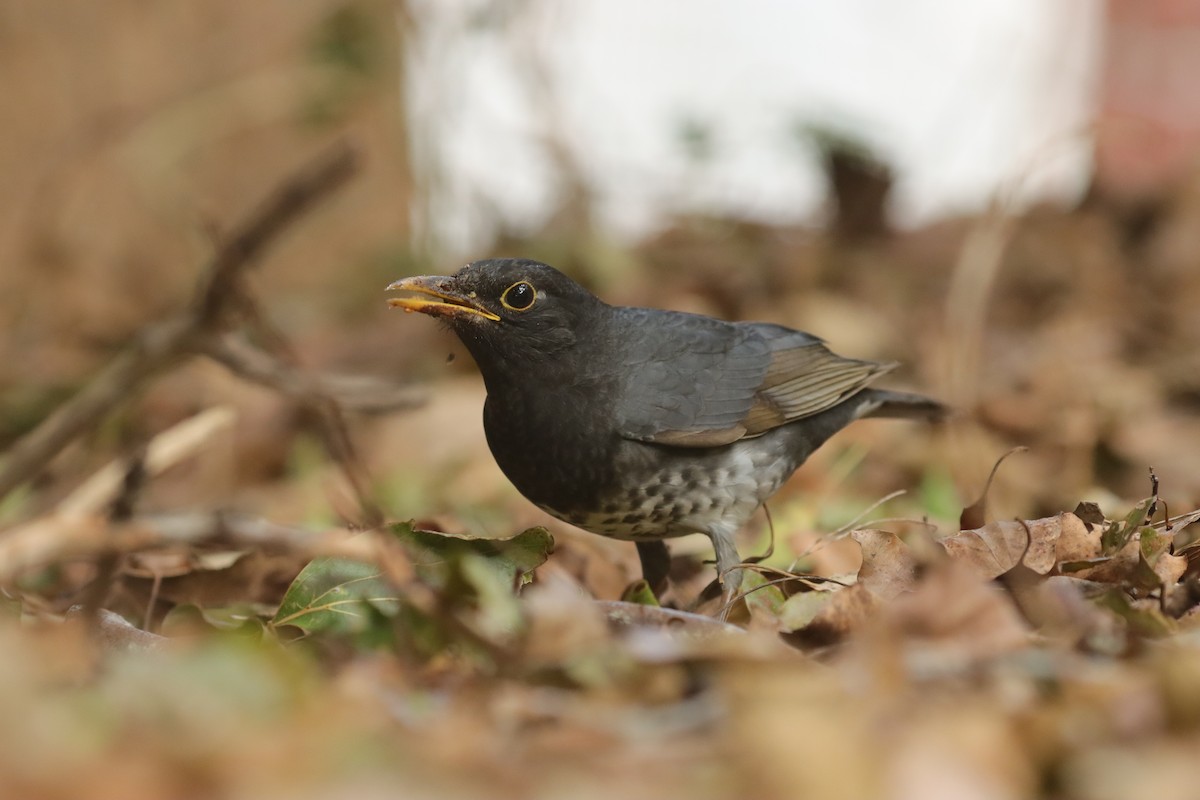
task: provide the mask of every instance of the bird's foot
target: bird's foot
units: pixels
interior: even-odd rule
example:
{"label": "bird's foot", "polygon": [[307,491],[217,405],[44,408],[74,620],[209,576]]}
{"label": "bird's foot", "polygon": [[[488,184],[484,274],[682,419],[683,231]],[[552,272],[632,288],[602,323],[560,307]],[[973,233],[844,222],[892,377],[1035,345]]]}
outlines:
{"label": "bird's foot", "polygon": [[720,621],[725,622],[732,608],[741,598],[739,594],[742,578],[742,571],[739,564],[718,576],[722,586],[722,603],[718,617]]}

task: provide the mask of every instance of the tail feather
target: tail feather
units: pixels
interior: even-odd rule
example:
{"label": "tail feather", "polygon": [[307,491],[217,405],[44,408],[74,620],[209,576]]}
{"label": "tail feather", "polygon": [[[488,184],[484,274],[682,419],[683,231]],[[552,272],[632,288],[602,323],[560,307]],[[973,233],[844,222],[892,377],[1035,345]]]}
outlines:
{"label": "tail feather", "polygon": [[944,421],[950,415],[950,409],[945,405],[933,399],[917,394],[876,389],[866,389],[856,397],[863,399],[858,407],[857,418],[883,418],[912,419],[936,422]]}

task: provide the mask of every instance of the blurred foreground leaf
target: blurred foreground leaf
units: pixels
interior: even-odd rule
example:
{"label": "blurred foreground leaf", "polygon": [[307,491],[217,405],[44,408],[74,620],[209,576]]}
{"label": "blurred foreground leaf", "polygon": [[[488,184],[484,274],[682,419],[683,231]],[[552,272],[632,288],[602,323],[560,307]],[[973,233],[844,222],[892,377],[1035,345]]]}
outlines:
{"label": "blurred foreground leaf", "polygon": [[473,556],[483,558],[485,566],[494,576],[515,588],[528,582],[532,571],[544,562],[553,548],[553,538],[545,527],[530,528],[508,539],[485,539],[424,530],[414,529],[410,522],[392,525],[391,531],[402,543],[412,559],[420,576],[436,588],[444,588],[452,581],[458,565],[464,557]]}
{"label": "blurred foreground leaf", "polygon": [[[472,538],[416,529],[409,522],[393,525],[390,530],[411,558],[419,581],[439,595],[440,608],[459,615],[471,629],[491,640],[516,630],[520,621],[515,592],[546,559],[554,544],[546,528],[532,528],[505,540]],[[453,631],[412,604],[384,578],[377,566],[343,559],[319,558],[307,565],[289,587],[271,624],[296,626],[307,634],[322,633],[366,636],[365,641],[381,643],[391,639],[386,633],[395,623],[404,630],[404,638],[425,653],[435,652],[453,641]]]}
{"label": "blurred foreground leaf", "polygon": [[399,607],[399,599],[375,565],[335,558],[318,558],[307,565],[289,587],[272,622],[273,626],[292,625],[307,632],[359,633],[366,627],[367,618],[366,607],[370,606],[387,616],[394,615]]}
{"label": "blurred foreground leaf", "polygon": [[655,607],[660,606],[658,599],[649,585],[643,578],[627,586],[621,595],[621,601],[631,603]]}

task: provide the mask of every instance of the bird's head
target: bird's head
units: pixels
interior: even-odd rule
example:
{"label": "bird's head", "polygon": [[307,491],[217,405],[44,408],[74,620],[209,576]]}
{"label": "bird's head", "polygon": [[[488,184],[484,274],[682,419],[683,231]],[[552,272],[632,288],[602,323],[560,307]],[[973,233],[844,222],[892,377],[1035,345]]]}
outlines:
{"label": "bird's head", "polygon": [[411,312],[416,311],[440,318],[460,337],[486,375],[490,368],[528,367],[532,363],[542,362],[569,348],[587,334],[603,304],[598,298],[554,268],[536,261],[521,259],[496,259],[472,262],[451,276],[421,276],[402,279],[387,286],[388,290],[410,292],[410,296],[389,299],[389,305]]}

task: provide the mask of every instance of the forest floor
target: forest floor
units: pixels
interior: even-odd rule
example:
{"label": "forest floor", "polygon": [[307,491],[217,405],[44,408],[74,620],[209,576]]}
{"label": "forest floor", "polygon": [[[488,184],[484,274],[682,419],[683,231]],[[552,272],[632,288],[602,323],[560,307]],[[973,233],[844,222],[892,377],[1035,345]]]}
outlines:
{"label": "forest floor", "polygon": [[482,383],[460,344],[427,319],[387,311],[383,287],[402,274],[329,265],[292,274],[275,253],[317,217],[338,216],[328,199],[354,178],[354,158],[338,149],[296,174],[220,237],[189,301],[186,279],[164,311],[144,315],[95,288],[41,275],[38,292],[90,310],[87,337],[9,309],[23,352],[3,363],[7,452],[0,466],[0,715],[0,794],[6,797],[459,797],[1183,798],[1195,796],[1200,728],[1200,573],[1191,513],[1200,503],[1200,284],[1195,202],[1186,191],[1165,200],[1147,233],[1104,206],[979,216],[850,245],[818,231],[692,217],[631,248],[568,246],[548,235],[499,249],[556,261],[609,300],[780,322],[822,335],[842,354],[903,363],[889,384],[942,397],[956,412],[944,426],[868,420],[843,431],[803,467],[739,541],[743,556],[764,553],[723,622],[703,537],[673,541],[672,588],[658,599],[641,587],[633,548],[549,519],[511,489],[488,454],[481,427]]}

